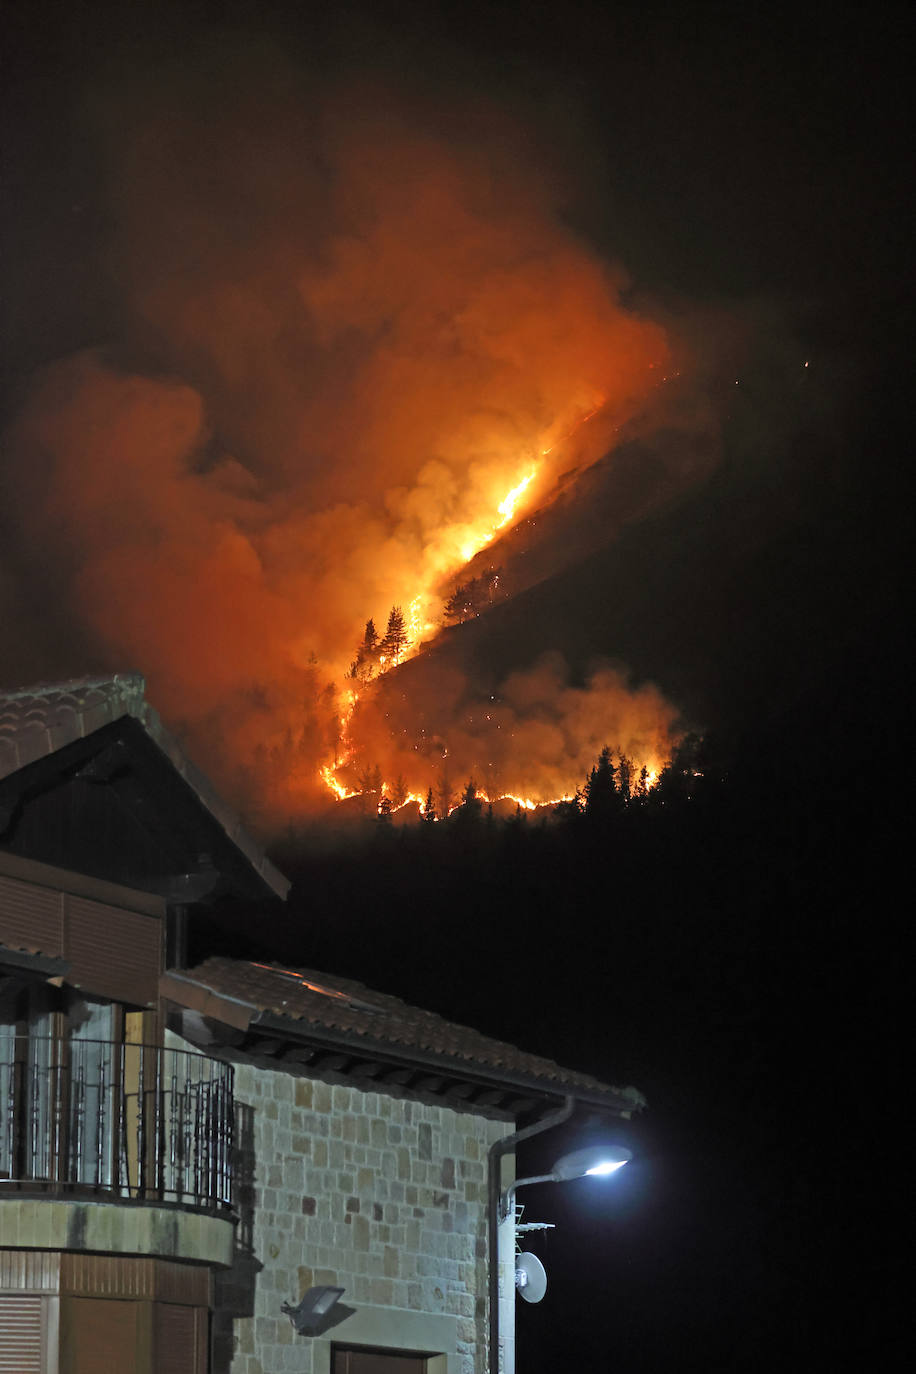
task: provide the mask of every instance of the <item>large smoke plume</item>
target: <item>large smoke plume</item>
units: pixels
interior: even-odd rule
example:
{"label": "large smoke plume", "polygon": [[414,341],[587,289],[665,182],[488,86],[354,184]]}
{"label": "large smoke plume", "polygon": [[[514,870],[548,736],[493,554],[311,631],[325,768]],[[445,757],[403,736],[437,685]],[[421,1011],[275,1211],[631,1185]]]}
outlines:
{"label": "large smoke plume", "polygon": [[[37,376],[7,436],[7,493],[19,527],[7,554],[85,629],[84,661],[64,670],[137,667],[147,674],[149,695],[223,787],[268,817],[324,797],[317,770],[339,748],[336,694],[365,622],[460,573],[468,535],[537,460],[528,507],[550,502],[558,483],[599,460],[657,390],[671,353],[663,329],[620,303],[626,280],[563,224],[553,180],[504,114],[412,105],[372,82],[329,91],[272,54],[270,59],[159,74],[104,101],[109,176],[110,264],[121,314],[116,338],[57,361]],[[430,733],[484,781],[556,795],[568,792],[605,741],[659,756],[676,713],[650,688],[634,694],[616,670],[596,670],[586,684],[571,685],[564,664],[523,665],[504,687],[497,743],[469,724],[465,686],[440,692]],[[388,717],[369,702],[353,718],[363,756],[399,768]],[[512,763],[513,720],[525,768]]]}

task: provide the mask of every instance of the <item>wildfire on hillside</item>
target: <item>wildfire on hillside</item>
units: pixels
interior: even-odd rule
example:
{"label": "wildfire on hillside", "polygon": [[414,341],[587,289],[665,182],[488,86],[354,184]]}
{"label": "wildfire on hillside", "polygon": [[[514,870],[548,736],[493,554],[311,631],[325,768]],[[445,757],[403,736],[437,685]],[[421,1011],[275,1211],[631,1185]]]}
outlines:
{"label": "wildfire on hillside", "polygon": [[[361,683],[351,681],[341,697],[334,761],[319,766],[320,781],[341,801],[363,794],[374,795],[377,807],[401,807],[407,802],[423,805],[437,795],[440,818],[456,808],[452,796],[456,765],[469,778],[485,776],[488,787],[475,789],[482,802],[511,801],[524,811],[572,799],[592,759],[613,731],[622,738],[630,764],[653,783],[673,741],[674,712],[652,687],[633,693],[619,674],[605,672],[600,685],[594,678],[583,693],[564,684],[562,665],[552,664],[553,678],[537,700],[540,718],[554,724],[564,716],[564,698],[572,692],[579,718],[572,734],[564,743],[564,761],[545,770],[541,761],[532,758],[522,738],[518,714],[506,719],[506,703],[495,698],[477,712],[478,727],[475,731],[473,711],[464,720],[453,708],[444,714],[463,744],[449,762],[450,748],[438,734],[428,737],[425,725],[396,727],[389,711],[359,709],[361,696],[372,701],[383,676],[419,652],[424,636],[436,634],[437,622],[427,618],[436,599],[433,586],[418,591],[411,603],[404,642],[395,658],[380,652]],[[498,521],[484,516],[475,525],[473,539],[461,548],[461,558],[467,563],[525,508],[519,503],[538,475],[542,464],[538,462],[497,504]],[[501,763],[483,758],[485,754],[499,754]],[[351,666],[351,679],[358,678],[356,662]],[[578,423],[592,419],[597,406]],[[525,788],[522,792],[506,790],[510,786]],[[551,450],[541,449],[542,461]]]}
{"label": "wildfire on hillside", "polygon": [[[121,99],[112,158],[112,262],[121,296],[124,347],[74,353],[37,375],[9,432],[11,502],[20,514],[14,553],[36,585],[47,587],[86,640],[87,665],[136,666],[146,674],[150,696],[221,788],[267,826],[365,789],[365,777],[421,797],[447,773],[457,788],[473,775],[487,796],[516,796],[524,806],[572,794],[605,743],[654,768],[665,757],[676,712],[654,688],[631,689],[624,671],[599,664],[582,680],[557,660],[531,663],[484,693],[465,680],[392,687],[440,630],[446,605],[469,561],[554,501],[614,448],[622,429],[650,409],[675,356],[663,328],[622,301],[627,279],[566,227],[541,166],[527,167],[510,131],[487,148],[379,103],[377,91],[332,93],[322,107],[291,117],[292,89],[270,73],[203,99],[196,83]],[[347,675],[368,618],[383,624],[397,607],[403,632],[366,681]],[[209,105],[221,100],[220,139],[213,141]],[[505,595],[494,568],[489,592]]]}
{"label": "wildfire on hillside", "polygon": [[629,768],[634,784],[643,768],[645,785],[651,787],[677,743],[678,712],[651,683],[634,688],[621,666],[598,664],[584,680],[576,680],[560,655],[548,652],[528,669],[512,673],[483,699],[470,688],[463,674],[447,669],[440,671],[433,658],[415,665],[417,679],[400,687],[400,673],[383,674],[367,686],[352,711],[337,768],[326,766],[323,781],[341,801],[364,793],[375,807],[385,800],[396,809],[408,801],[426,805],[431,796],[439,818],[452,812],[471,781],[478,798],[487,803],[507,801],[529,811],[573,798],[606,745]]}

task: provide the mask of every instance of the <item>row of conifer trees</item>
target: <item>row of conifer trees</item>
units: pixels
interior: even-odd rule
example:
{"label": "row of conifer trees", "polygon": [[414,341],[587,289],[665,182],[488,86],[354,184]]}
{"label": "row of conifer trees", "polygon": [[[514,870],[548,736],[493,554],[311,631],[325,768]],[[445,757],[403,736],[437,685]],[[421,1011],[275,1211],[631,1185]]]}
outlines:
{"label": "row of conifer trees", "polygon": [[[688,735],[677,747],[657,778],[653,779],[645,765],[638,769],[633,760],[621,751],[606,746],[572,798],[556,804],[554,810],[557,818],[573,821],[580,817],[597,822],[609,820],[631,808],[664,804],[693,795],[705,774],[701,766],[703,742],[697,735]],[[448,776],[443,773],[434,786],[429,786],[420,811],[420,819],[426,823],[456,815],[461,819],[483,816],[489,804],[479,794],[475,779],[468,779],[459,800]],[[381,821],[385,821],[406,802],[409,794],[406,781],[401,774],[392,784],[385,784],[378,764],[363,770],[358,776],[360,790],[369,805],[374,799]]]}

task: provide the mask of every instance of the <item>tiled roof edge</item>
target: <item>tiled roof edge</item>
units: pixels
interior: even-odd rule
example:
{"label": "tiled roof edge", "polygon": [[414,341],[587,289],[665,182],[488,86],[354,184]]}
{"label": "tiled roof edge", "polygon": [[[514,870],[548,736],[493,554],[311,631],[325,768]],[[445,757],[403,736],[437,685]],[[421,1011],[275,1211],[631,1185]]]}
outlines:
{"label": "tiled roof edge", "polygon": [[98,677],[87,676],[52,682],[35,684],[13,689],[6,688],[0,689],[0,699],[18,700],[44,696],[58,696],[79,690],[103,689],[107,687],[118,687],[143,699],[145,691],[145,678],[142,673],[132,670]]}
{"label": "tiled roof edge", "polygon": [[[544,1092],[561,1092],[577,1098],[615,1108],[626,1116],[647,1108],[645,1096],[633,1086],[619,1087],[602,1083],[591,1075],[567,1068],[513,1046],[506,1046],[527,1058],[557,1070],[556,1077],[527,1068],[510,1069],[477,1058],[389,1039],[276,1012],[254,1001],[233,996],[193,975],[195,970],[169,971],[163,975],[162,985],[165,996],[179,994],[175,999],[190,1006],[194,999],[185,1000],[171,982],[172,977],[189,988],[198,989],[213,999],[210,1010],[217,1014],[219,1001],[230,1002],[255,1012],[248,1023],[280,1026],[294,1039],[317,1040],[356,1047],[367,1053],[378,1047],[406,1060],[452,1065],[460,1070],[473,1069],[497,1081],[521,1083]],[[469,1030],[494,1047],[504,1044],[458,1023],[444,1022],[455,1029]],[[227,963],[244,967],[248,961],[227,959]],[[406,1011],[423,1009],[401,1002]]]}
{"label": "tiled roof edge", "polygon": [[[251,1026],[277,1029],[281,1024],[293,1039],[322,1041],[330,1045],[346,1046],[369,1055],[375,1050],[386,1051],[401,1060],[442,1067],[450,1066],[461,1075],[471,1073],[493,1081],[525,1088],[551,1096],[563,1095],[618,1111],[628,1116],[647,1107],[646,1098],[634,1086],[620,1087],[603,1083],[591,1076],[548,1061],[557,1071],[554,1077],[525,1066],[511,1068],[469,1055],[462,1055],[446,1050],[412,1045],[401,1041],[373,1037],[366,1033],[326,1026],[270,1011],[264,1011],[252,1019]],[[519,1049],[523,1056],[536,1060],[541,1058]],[[504,1042],[492,1041],[496,1046]]]}

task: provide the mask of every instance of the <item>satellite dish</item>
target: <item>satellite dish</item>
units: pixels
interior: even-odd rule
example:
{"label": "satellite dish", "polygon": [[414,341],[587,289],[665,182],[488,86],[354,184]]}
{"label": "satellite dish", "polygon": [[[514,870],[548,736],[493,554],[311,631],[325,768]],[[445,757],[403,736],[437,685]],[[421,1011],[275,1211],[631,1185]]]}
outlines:
{"label": "satellite dish", "polygon": [[545,1295],[547,1287],[547,1274],[541,1261],[532,1252],[524,1252],[516,1255],[516,1265],[515,1276],[516,1288],[522,1298],[529,1303],[539,1303]]}

